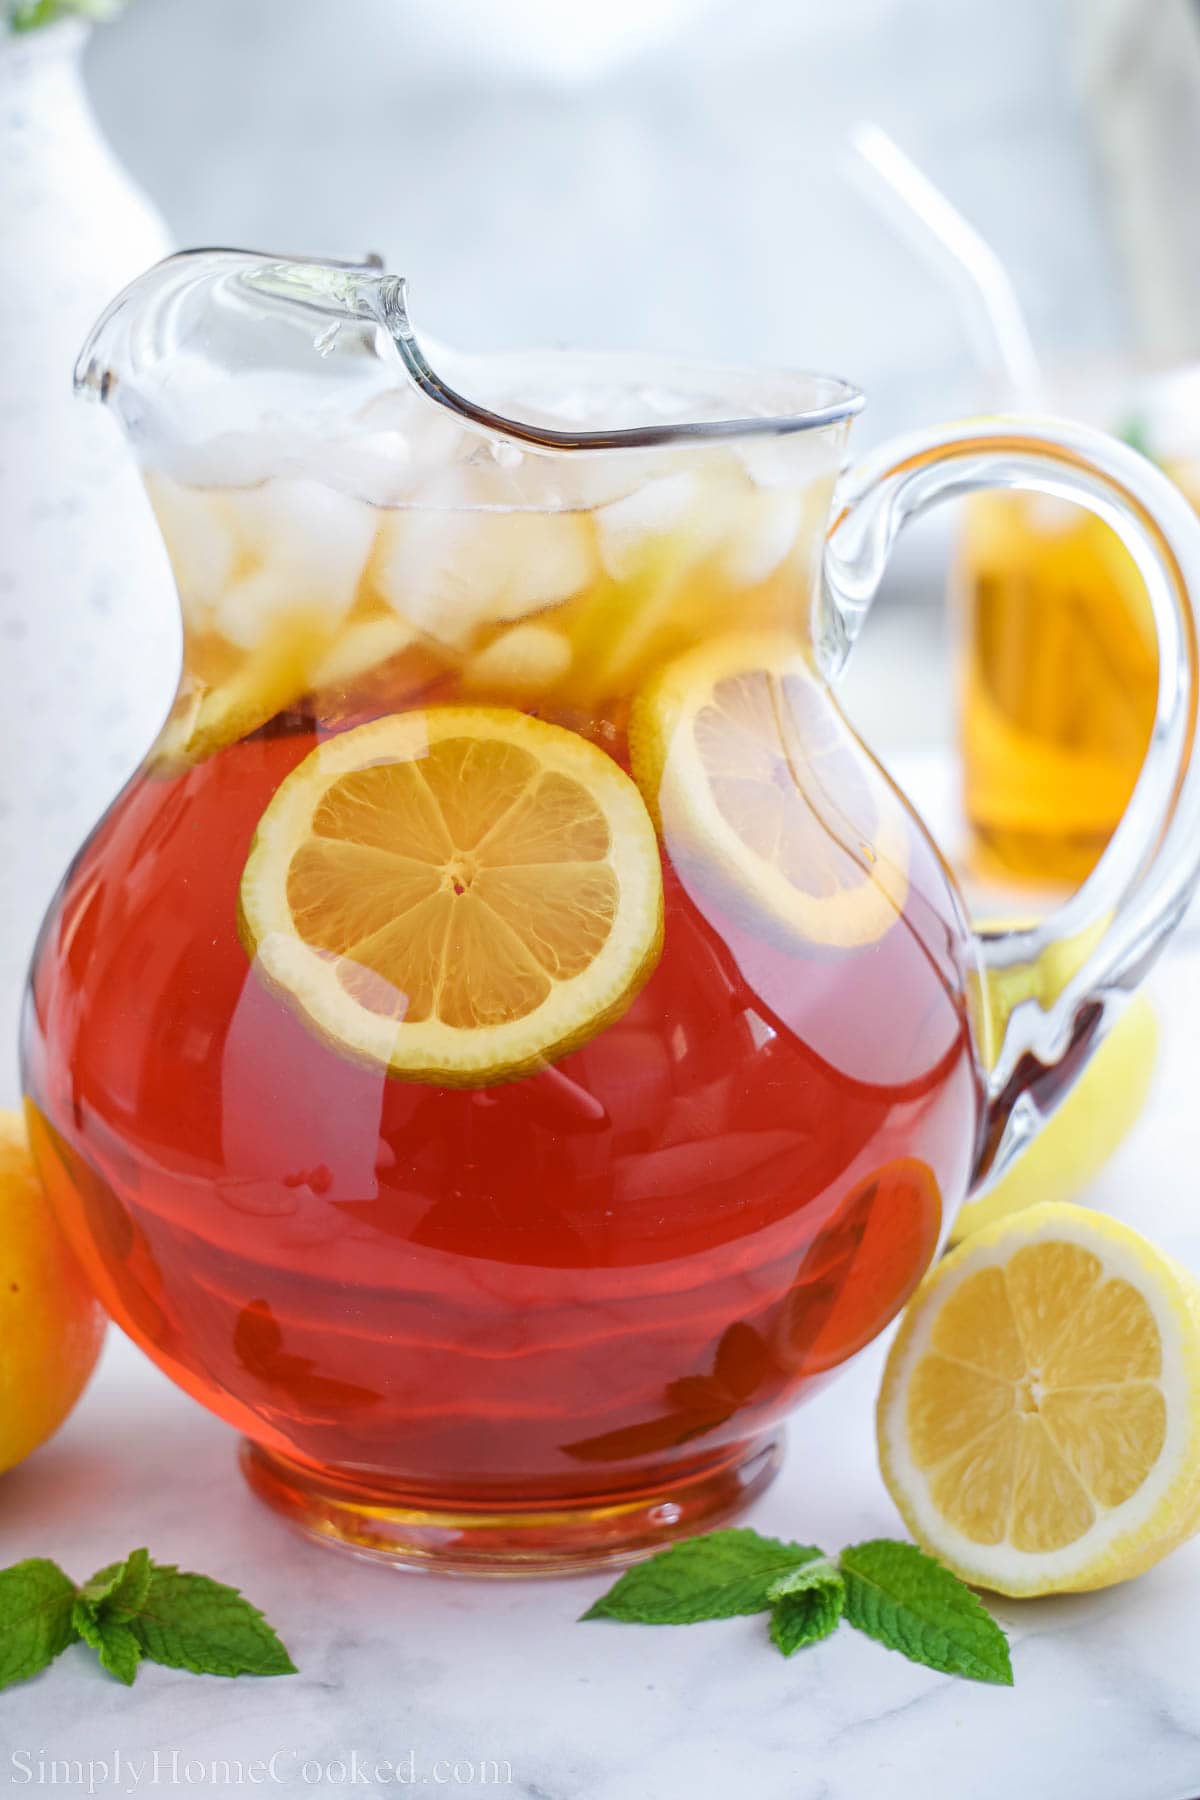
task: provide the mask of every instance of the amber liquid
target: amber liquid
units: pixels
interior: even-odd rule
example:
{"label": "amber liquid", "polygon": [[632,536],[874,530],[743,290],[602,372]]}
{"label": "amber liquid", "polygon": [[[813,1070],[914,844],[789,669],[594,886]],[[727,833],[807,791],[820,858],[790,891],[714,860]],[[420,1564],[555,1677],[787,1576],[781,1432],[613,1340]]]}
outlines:
{"label": "amber liquid", "polygon": [[340,1056],[261,983],[236,933],[238,883],[256,823],[280,781],[318,741],[313,721],[292,714],[180,774],[137,776],[77,860],[42,934],[24,1044],[33,1127],[59,1213],[112,1315],[181,1385],[257,1442],[308,1467],[365,1472],[407,1496],[597,1495],[636,1488],[765,1431],[808,1386],[874,1336],[911,1293],[939,1240],[943,1195],[957,1199],[970,1176],[980,1097],[966,1021],[965,931],[941,864],[913,824],[905,911],[876,943],[854,951],[783,945],[692,903],[665,857],[666,939],[658,968],[622,1018],[550,1069],[511,1083],[465,1092],[391,1078]]}
{"label": "amber liquid", "polygon": [[1091,871],[1126,808],[1141,766],[1154,718],[1158,672],[1155,636],[1145,587],[1130,556],[1107,525],[1076,508],[1012,494],[980,496],[971,502],[959,569],[962,649],[961,699],[966,811],[981,872],[1075,884]]}

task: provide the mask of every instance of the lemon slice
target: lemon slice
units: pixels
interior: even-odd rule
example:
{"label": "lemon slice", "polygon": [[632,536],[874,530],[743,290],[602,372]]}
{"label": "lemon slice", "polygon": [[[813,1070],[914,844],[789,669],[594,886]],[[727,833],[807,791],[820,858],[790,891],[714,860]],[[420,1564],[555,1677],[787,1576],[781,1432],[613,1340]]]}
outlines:
{"label": "lemon slice", "polygon": [[325,620],[301,612],[288,616],[256,649],[238,655],[227,645],[211,660],[223,666],[185,673],[176,702],[153,750],[151,761],[156,772],[172,775],[253,734],[278,714],[299,704],[306,694],[344,687],[384,666],[415,643],[413,629],[392,616],[351,621],[332,635]]}
{"label": "lemon slice", "polygon": [[263,977],[337,1050],[403,1078],[456,1086],[481,1086],[527,1074],[580,1045],[625,1009],[653,970],[662,944],[662,881],[654,829],[635,785],[612,759],[581,736],[507,708],[443,707],[380,718],[319,745],[281,784],[259,822],[240,886],[241,934]]}
{"label": "lemon slice", "polygon": [[792,637],[771,633],[728,636],[690,651],[667,665],[636,700],[629,726],[633,773],[661,827],[669,854],[689,888],[715,886],[735,904],[812,943],[842,947],[867,945],[881,937],[901,913],[907,890],[908,832],[903,808],[845,723]]}
{"label": "lemon slice", "polygon": [[1039,1205],[976,1232],[942,1261],[917,1292],[889,1355],[877,1407],[882,1477],[913,1535],[970,1582],[1014,1596],[1093,1589],[1140,1574],[1190,1535],[1200,1523],[1200,1283],[1127,1226],[1087,1209],[1061,1203]]}
{"label": "lemon slice", "polygon": [[150,756],[151,767],[159,774],[174,774],[253,733],[296,702],[309,686],[309,668],[328,651],[329,635],[323,623],[310,615],[298,614],[283,622],[253,651],[235,656],[230,650],[185,673],[176,701]]}

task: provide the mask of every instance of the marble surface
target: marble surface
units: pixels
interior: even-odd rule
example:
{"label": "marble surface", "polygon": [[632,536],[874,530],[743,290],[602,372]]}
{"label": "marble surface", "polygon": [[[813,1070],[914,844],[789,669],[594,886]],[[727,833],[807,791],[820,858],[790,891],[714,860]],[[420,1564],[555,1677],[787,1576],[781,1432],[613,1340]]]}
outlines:
{"label": "marble surface", "polygon": [[[991,1689],[931,1674],[843,1628],[831,1641],[784,1662],[755,1618],[667,1631],[575,1622],[607,1578],[493,1584],[400,1574],[309,1544],[280,1525],[248,1495],[236,1470],[234,1440],[113,1332],[97,1380],[56,1441],[0,1482],[0,1562],[51,1554],[79,1577],[134,1546],[241,1585],[279,1627],[302,1673],[291,1679],[221,1683],[145,1665],[132,1691],[116,1685],[78,1645],[49,1673],[0,1697],[0,1787],[47,1788],[110,1794],[176,1787],[206,1793],[393,1793],[399,1787],[499,1788],[524,1800],[864,1800],[1011,1800],[1193,1800],[1200,1791],[1200,1539],[1131,1586],[1091,1596],[997,1605],[1013,1644],[1014,1690]],[[1153,978],[1164,1029],[1163,1059],[1149,1112],[1087,1198],[1141,1224],[1158,1242],[1200,1269],[1200,1221],[1194,1201],[1200,1133],[1195,1097],[1195,1021],[1200,1003],[1200,951],[1184,945]],[[875,1467],[870,1416],[884,1347],[877,1345],[793,1421],[784,1473],[749,1516],[761,1530],[837,1546],[899,1527]],[[252,1785],[249,1765],[274,1756],[274,1776]]]}

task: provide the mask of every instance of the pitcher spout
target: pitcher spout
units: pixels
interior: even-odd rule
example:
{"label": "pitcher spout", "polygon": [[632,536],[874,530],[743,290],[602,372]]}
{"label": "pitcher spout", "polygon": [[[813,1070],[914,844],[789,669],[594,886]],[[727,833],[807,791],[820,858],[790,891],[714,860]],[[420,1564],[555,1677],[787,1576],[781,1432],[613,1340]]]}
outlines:
{"label": "pitcher spout", "polygon": [[125,362],[141,371],[177,350],[207,309],[257,296],[349,318],[360,317],[374,309],[367,296],[383,272],[383,259],[372,253],[359,264],[319,259],[285,259],[237,249],[193,249],[173,254],[146,270],[117,295],[93,326],[75,365],[75,387],[82,394],[107,399],[113,366]]}
{"label": "pitcher spout", "polygon": [[133,442],[156,461],[214,434],[255,429],[276,409],[311,405],[314,385],[329,403],[331,360],[340,377],[350,354],[362,370],[374,363],[377,387],[394,380],[394,353],[378,322],[376,293],[383,263],[373,255],[359,263],[279,258],[233,249],[202,249],[172,255],[138,277],[107,308],[89,334],[74,368],[76,394],[107,405]]}
{"label": "pitcher spout", "polygon": [[[546,452],[695,448],[711,441],[820,440],[822,462],[864,403],[861,391],[838,379],[805,373],[711,368],[646,358],[535,353],[484,357],[459,355],[419,337],[412,325],[405,280],[386,273],[378,256],[357,263],[283,258],[229,248],[180,253],[161,262],[125,289],[98,320],[80,354],[74,375],[77,393],[107,404],[142,453],[161,463],[183,448],[268,428],[323,435],[336,416],[358,418],[365,403],[387,388],[441,411],[470,439]],[[811,460],[802,451],[791,464]]]}

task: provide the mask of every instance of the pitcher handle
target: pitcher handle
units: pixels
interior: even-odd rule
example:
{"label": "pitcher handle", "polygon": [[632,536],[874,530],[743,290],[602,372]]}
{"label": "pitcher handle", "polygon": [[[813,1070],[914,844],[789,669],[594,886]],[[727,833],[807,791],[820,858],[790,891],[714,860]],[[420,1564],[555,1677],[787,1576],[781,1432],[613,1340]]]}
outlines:
{"label": "pitcher handle", "polygon": [[979,1007],[985,1041],[979,1048],[988,1071],[986,1116],[975,1173],[975,1183],[996,1178],[1036,1133],[1076,1080],[1119,1008],[1149,968],[1188,905],[1200,877],[1200,759],[1192,758],[1198,703],[1196,623],[1192,595],[1200,595],[1200,519],[1164,473],[1125,445],[1074,423],[1011,416],[938,427],[895,440],[852,472],[841,489],[827,549],[816,637],[819,660],[831,679],[839,673],[880,584],[893,545],[902,526],[938,501],[988,487],[1030,489],[1081,505],[1113,528],[1132,556],[1148,590],[1158,643],[1159,676],[1155,721],[1144,763],[1125,813],[1097,866],[1070,899],[1036,926],[978,932],[975,941],[992,1004]]}

